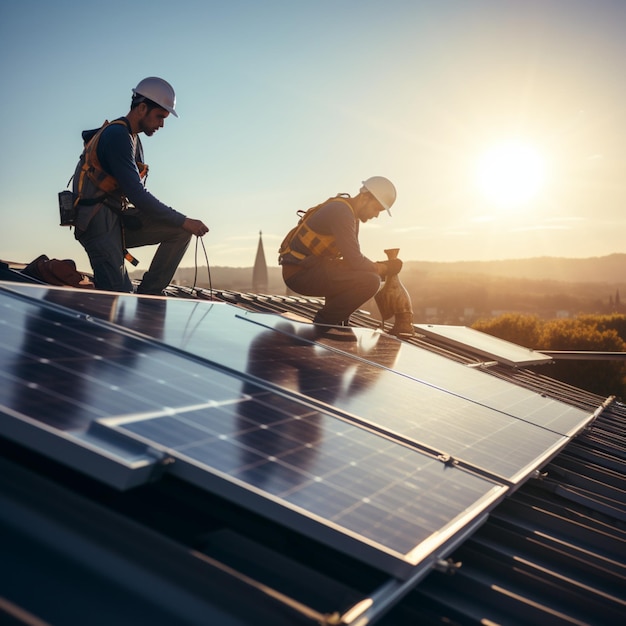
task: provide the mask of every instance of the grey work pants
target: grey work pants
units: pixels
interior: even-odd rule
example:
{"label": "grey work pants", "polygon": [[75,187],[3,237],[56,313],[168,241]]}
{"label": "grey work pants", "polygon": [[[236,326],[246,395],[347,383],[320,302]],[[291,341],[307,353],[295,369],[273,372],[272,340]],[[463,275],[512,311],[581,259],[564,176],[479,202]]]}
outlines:
{"label": "grey work pants", "polygon": [[310,259],[311,265],[304,267],[299,271],[285,280],[286,285],[293,291],[302,295],[311,296],[324,296],[325,303],[315,316],[314,322],[324,324],[339,324],[347,320],[354,311],[377,293],[381,284],[381,280],[378,274],[374,272],[361,271],[350,269],[344,261],[321,258]]}
{"label": "grey work pants", "polygon": [[96,288],[106,290],[122,292],[133,292],[132,284],[127,273],[124,261],[124,247],[129,249],[142,246],[158,244],[158,248],[146,273],[137,291],[144,294],[160,295],[170,282],[190,242],[191,234],[179,226],[174,226],[165,222],[151,219],[141,215],[142,227],[136,230],[125,229],[123,238],[119,215],[104,206],[92,217],[86,231],[77,231],[76,237],[88,254],[93,271]]}

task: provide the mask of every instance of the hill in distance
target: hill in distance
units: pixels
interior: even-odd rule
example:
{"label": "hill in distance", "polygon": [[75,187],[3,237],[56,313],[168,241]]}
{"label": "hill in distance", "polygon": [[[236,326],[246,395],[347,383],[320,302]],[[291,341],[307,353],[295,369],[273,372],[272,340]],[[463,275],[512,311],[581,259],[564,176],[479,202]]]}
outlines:
{"label": "hill in distance", "polygon": [[626,282],[626,254],[616,254],[601,257],[579,258],[541,257],[521,259],[482,261],[440,262],[410,261],[405,264],[403,271],[414,269],[424,272],[434,273],[484,275],[493,277],[518,278],[530,280],[581,283],[592,282],[618,284]]}
{"label": "hill in distance", "polygon": [[[559,283],[600,283],[619,287],[626,284],[626,254],[615,254],[600,257],[580,258],[545,257],[486,261],[469,261],[447,262],[405,261],[401,276],[408,280],[410,275],[418,274],[436,280],[436,276],[480,276],[494,278],[507,278],[531,281],[551,281]],[[249,291],[252,283],[252,267],[229,267],[218,266],[209,268],[213,287]],[[285,288],[279,267],[268,267],[269,290],[275,293],[283,293]],[[193,285],[196,268],[179,268],[176,278],[181,282]],[[197,271],[196,281],[199,286],[207,284],[209,275],[206,266],[200,266]],[[144,272],[137,272],[137,278]]]}

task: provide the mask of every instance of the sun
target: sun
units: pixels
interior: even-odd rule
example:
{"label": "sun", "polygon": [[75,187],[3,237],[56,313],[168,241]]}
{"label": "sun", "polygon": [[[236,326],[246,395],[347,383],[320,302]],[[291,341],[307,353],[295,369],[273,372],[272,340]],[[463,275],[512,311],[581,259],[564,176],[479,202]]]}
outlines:
{"label": "sun", "polygon": [[517,208],[526,204],[538,194],[544,182],[546,173],[545,160],[538,151],[530,144],[519,141],[508,141],[494,146],[481,156],[477,165],[476,176],[477,185],[486,198],[498,208]]}

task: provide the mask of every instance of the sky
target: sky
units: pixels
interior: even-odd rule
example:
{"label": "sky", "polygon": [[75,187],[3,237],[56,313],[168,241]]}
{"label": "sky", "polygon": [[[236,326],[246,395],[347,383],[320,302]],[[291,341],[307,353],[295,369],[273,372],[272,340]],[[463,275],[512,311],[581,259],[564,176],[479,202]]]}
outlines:
{"label": "sky", "polygon": [[[361,225],[361,249],[372,260],[385,259],[385,248],[399,248],[402,260],[453,262],[550,256],[582,258],[626,252],[626,72],[626,1],[620,0],[234,0],[122,1],[4,0],[0,7],[0,73],[3,94],[0,121],[0,259],[27,263],[41,254],[75,260],[80,270],[89,271],[89,260],[70,229],[58,225],[57,193],[66,187],[82,149],[81,132],[128,113],[133,87],[145,76],[161,76],[176,88],[178,119],[169,116],[164,128],[142,142],[150,172],[146,186],[162,201],[211,228],[203,240],[210,266],[252,267],[261,231],[268,266],[276,266],[279,242],[297,221],[297,213],[341,192],[356,196],[363,180],[376,174],[390,178],[398,190],[393,212]],[[193,241],[180,266],[206,265],[205,253]],[[148,267],[154,248],[134,249],[142,270]]]}

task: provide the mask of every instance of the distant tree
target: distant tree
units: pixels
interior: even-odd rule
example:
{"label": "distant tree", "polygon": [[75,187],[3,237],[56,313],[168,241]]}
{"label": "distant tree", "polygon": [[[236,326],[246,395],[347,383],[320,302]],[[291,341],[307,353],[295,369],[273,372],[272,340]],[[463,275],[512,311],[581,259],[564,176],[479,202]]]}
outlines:
{"label": "distant tree", "polygon": [[541,335],[541,322],[538,316],[511,313],[507,313],[495,318],[481,319],[472,324],[472,328],[491,335],[531,349],[538,347]]}
{"label": "distant tree", "polygon": [[612,329],[616,331],[621,339],[626,342],[626,315],[618,313],[609,313],[611,314],[599,315],[581,315],[577,318],[580,322],[590,326],[595,326],[601,331],[610,330]]}
{"label": "distant tree", "polygon": [[[528,348],[540,350],[604,352],[626,352],[626,315],[615,314],[607,315],[584,315],[571,319],[554,319],[546,322],[535,316],[516,314],[505,314],[495,318],[477,321],[472,328]],[[626,362],[619,360],[586,360],[581,358],[573,360],[556,360],[548,375],[558,380],[600,395],[626,397]]]}

